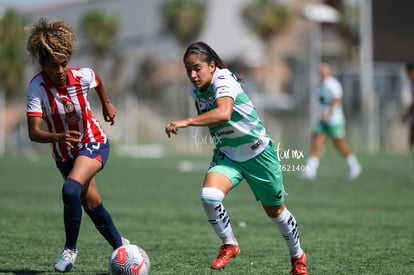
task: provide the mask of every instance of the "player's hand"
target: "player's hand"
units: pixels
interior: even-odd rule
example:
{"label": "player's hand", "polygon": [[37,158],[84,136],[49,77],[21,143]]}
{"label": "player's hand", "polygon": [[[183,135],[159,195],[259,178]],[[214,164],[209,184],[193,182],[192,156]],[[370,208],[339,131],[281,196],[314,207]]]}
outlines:
{"label": "player's hand", "polygon": [[58,135],[57,139],[59,143],[63,143],[70,147],[70,148],[74,148],[73,144],[79,143],[81,134],[80,132],[73,130],[68,130]]}
{"label": "player's hand", "polygon": [[185,128],[189,126],[190,126],[188,118],[183,120],[171,122],[170,123],[166,125],[165,129],[166,133],[169,138],[171,137],[171,133],[176,134],[178,134],[178,128]]}
{"label": "player's hand", "polygon": [[176,124],[177,123],[172,122],[168,124],[167,124],[165,128],[166,133],[169,138],[171,137],[171,133],[175,134],[175,136],[178,132],[178,128]]}
{"label": "player's hand", "polygon": [[115,123],[116,109],[114,105],[110,102],[106,102],[103,107],[103,115],[105,122],[110,122],[110,125],[112,125]]}
{"label": "player's hand", "polygon": [[330,118],[330,113],[328,112],[324,112],[326,113],[323,113],[320,120],[323,122],[327,122]]}

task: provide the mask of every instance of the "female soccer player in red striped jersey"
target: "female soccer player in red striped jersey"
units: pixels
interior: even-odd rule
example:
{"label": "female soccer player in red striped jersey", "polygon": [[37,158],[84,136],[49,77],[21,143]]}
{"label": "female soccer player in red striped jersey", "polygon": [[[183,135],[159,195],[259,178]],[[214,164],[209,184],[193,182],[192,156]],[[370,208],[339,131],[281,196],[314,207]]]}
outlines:
{"label": "female soccer player in red striped jersey", "polygon": [[[95,88],[100,100],[105,121],[113,125],[115,121],[116,109],[109,100],[100,77],[93,69],[87,68],[74,69],[69,67],[70,58],[74,50],[75,36],[73,29],[66,22],[42,18],[31,27],[27,44],[27,49],[33,60],[37,59],[42,69],[30,82],[28,89],[27,102],[27,119],[30,139],[35,142],[46,143],[51,143],[52,151],[56,164],[64,179],[62,190],[62,198],[64,205],[64,220],[66,240],[63,251],[55,265],[55,270],[66,273],[72,269],[77,255],[77,243],[82,216],[82,206],[99,231],[115,250],[128,240],[122,238],[115,226],[110,215],[104,207],[96,185],[95,175],[103,168],[109,156],[109,142],[106,134],[98,121],[93,117],[87,96],[90,89]],[[42,120],[46,124],[48,131],[42,129]]]}

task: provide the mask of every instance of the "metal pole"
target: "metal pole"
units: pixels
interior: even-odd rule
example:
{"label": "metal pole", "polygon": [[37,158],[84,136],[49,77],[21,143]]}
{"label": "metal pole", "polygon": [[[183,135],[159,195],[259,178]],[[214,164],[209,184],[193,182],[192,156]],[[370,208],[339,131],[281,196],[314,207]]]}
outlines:
{"label": "metal pole", "polygon": [[316,88],[318,84],[318,68],[321,61],[321,28],[320,23],[315,21],[310,21],[310,39],[309,74],[309,86],[308,88],[309,102],[308,108],[309,106],[309,131],[311,132],[313,126],[316,122],[318,110],[317,109],[317,103]]}
{"label": "metal pole", "polygon": [[369,153],[376,153],[379,149],[379,128],[378,123],[379,119],[379,115],[377,98],[374,92],[373,81],[373,58],[372,25],[372,0],[365,0],[360,2],[360,42],[361,40],[360,49],[360,69],[361,81],[360,85],[361,90],[362,110],[362,125],[364,140]]}
{"label": "metal pole", "polygon": [[6,149],[6,102],[5,92],[4,91],[0,91],[0,157],[3,157],[5,153]]}

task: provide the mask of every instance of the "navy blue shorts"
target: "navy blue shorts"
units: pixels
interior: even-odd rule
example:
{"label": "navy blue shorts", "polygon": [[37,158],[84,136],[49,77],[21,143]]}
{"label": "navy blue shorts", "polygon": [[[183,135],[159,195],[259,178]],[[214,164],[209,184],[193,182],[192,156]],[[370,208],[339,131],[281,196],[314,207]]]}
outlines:
{"label": "navy blue shorts", "polygon": [[109,157],[110,149],[110,145],[109,141],[105,144],[93,142],[85,144],[78,152],[74,159],[68,161],[62,162],[56,162],[57,167],[65,178],[68,176],[73,167],[75,159],[79,156],[85,156],[90,158],[99,160],[102,164],[102,169],[105,165]]}

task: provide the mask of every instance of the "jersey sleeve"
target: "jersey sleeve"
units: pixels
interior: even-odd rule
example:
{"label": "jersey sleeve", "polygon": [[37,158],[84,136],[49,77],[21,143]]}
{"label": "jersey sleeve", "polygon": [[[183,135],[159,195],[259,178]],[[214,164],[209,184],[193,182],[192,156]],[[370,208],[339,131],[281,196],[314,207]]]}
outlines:
{"label": "jersey sleeve", "polygon": [[26,116],[31,117],[42,117],[43,112],[42,109],[40,92],[41,86],[37,85],[38,81],[32,81],[29,85],[27,94],[26,107]]}
{"label": "jersey sleeve", "polygon": [[91,68],[85,67],[87,68],[71,69],[69,76],[70,78],[70,83],[75,83],[80,80],[82,84],[82,86],[87,87],[90,89],[95,88],[100,85],[99,81],[97,78],[95,71]]}
{"label": "jersey sleeve", "polygon": [[234,87],[239,83],[237,81],[228,70],[221,70],[217,76],[216,75],[214,81],[214,85],[215,95],[216,99],[222,97],[230,97],[234,99],[232,100],[235,100],[237,96],[237,88]]}
{"label": "jersey sleeve", "polygon": [[335,98],[342,98],[342,96],[343,92],[342,87],[338,80],[334,79],[331,79],[330,83],[329,81],[329,86],[332,92],[332,96]]}
{"label": "jersey sleeve", "polygon": [[96,75],[95,71],[91,68],[84,68],[82,69],[82,73],[83,77],[82,78],[83,80],[88,82],[89,86],[90,89],[95,88],[100,85],[100,84],[96,76]]}

